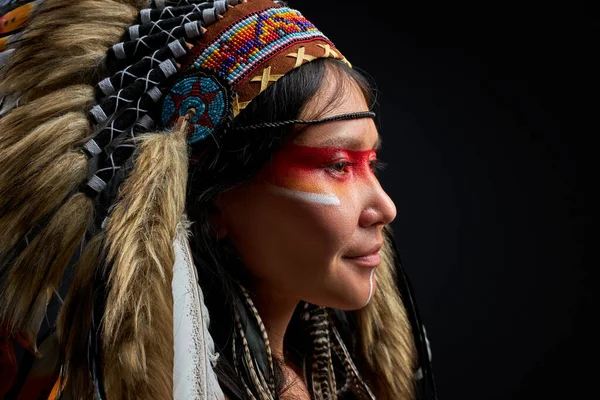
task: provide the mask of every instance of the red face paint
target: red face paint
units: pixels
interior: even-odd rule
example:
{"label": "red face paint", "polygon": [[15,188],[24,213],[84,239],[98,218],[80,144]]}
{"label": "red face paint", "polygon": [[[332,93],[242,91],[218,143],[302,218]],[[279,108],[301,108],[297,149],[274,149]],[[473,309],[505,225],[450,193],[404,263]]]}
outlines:
{"label": "red face paint", "polygon": [[313,147],[294,145],[288,145],[277,154],[263,176],[264,180],[276,186],[299,192],[335,196],[340,199],[345,197],[349,189],[349,183],[353,182],[358,179],[366,179],[373,173],[371,165],[376,159],[376,150],[359,151],[332,147]]}

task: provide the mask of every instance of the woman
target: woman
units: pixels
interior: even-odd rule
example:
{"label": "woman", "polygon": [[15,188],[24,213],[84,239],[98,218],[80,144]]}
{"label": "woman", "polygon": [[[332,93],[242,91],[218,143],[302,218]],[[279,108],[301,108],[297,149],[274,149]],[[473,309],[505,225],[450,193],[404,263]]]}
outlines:
{"label": "woman", "polygon": [[[382,143],[373,120],[373,95],[368,84],[327,38],[297,11],[271,0],[155,1],[136,16],[140,2],[46,0],[39,8],[6,64],[0,92],[14,104],[0,121],[0,150],[7,161],[1,188],[2,236],[0,283],[5,297],[0,304],[0,315],[10,339],[37,353],[36,337],[42,315],[84,233],[86,248],[73,269],[73,279],[61,311],[55,336],[60,355],[36,385],[32,380],[37,364],[19,386],[72,397],[135,398],[327,399],[331,398],[410,399],[426,394],[423,387],[415,391],[422,370],[433,383],[419,320],[404,275],[399,278],[404,303],[396,286],[397,258],[386,226],[395,218],[395,206],[376,180],[377,150]],[[34,63],[44,54],[53,64],[43,69]],[[95,58],[102,47],[107,49],[100,72]],[[35,122],[23,123],[22,116],[36,114]],[[125,30],[125,39],[119,43],[116,37]],[[73,38],[85,27],[88,34]]]}

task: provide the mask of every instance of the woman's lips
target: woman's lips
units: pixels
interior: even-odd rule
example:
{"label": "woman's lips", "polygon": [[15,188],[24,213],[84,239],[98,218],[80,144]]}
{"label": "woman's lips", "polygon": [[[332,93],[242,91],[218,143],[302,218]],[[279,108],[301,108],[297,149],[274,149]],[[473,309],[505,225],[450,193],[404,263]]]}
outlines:
{"label": "woman's lips", "polygon": [[357,265],[367,268],[375,268],[380,264],[381,260],[379,252],[374,252],[374,253],[367,255],[355,257],[343,257],[346,259],[351,261]]}

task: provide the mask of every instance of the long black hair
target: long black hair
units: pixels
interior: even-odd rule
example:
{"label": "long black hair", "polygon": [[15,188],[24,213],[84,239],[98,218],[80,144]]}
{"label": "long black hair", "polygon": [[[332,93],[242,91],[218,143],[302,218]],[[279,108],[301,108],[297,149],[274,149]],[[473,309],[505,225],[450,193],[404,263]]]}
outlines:
{"label": "long black hair", "polygon": [[[232,243],[227,238],[217,240],[209,218],[214,209],[213,201],[219,193],[244,184],[251,180],[275,153],[286,139],[301,132],[291,127],[265,129],[249,132],[235,132],[235,127],[252,125],[261,123],[297,119],[306,105],[315,95],[326,79],[335,79],[340,91],[327,100],[327,106],[306,118],[316,119],[336,105],[345,90],[355,84],[361,89],[369,106],[373,108],[375,101],[374,91],[367,78],[356,70],[335,59],[319,59],[297,68],[284,76],[253,100],[232,123],[232,130],[219,137],[206,138],[202,147],[193,153],[199,154],[191,164],[188,185],[188,215],[192,223],[192,234],[191,243],[200,283],[211,320],[210,331],[220,356],[216,369],[221,386],[230,398],[241,399],[247,398],[243,384],[233,368],[234,356],[231,349],[235,310],[240,315],[251,350],[259,365],[267,367],[267,356],[258,325],[245,305],[237,283],[246,281],[247,276],[243,264]],[[284,339],[284,351],[299,370],[309,348],[299,316],[302,305],[298,305]],[[280,364],[275,366],[276,399],[284,389]],[[336,312],[337,316],[345,319],[342,312]],[[234,357],[242,357],[241,351]]]}

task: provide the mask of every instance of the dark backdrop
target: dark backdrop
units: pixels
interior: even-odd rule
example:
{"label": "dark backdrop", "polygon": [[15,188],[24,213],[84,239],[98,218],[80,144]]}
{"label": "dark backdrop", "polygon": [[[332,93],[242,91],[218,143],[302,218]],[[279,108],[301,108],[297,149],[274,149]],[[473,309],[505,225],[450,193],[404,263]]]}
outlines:
{"label": "dark backdrop", "polygon": [[595,361],[586,362],[595,343],[586,322],[598,312],[591,310],[591,277],[585,269],[584,240],[589,219],[584,208],[584,188],[591,179],[594,149],[590,140],[593,129],[580,122],[586,114],[598,112],[582,98],[587,89],[592,25],[569,17],[566,9],[502,9],[438,10],[410,10],[393,2],[290,1],[323,31],[358,68],[368,71],[378,85],[384,143],[381,158],[390,164],[380,179],[397,206],[398,214],[393,226],[404,266],[411,277],[433,348],[433,359],[440,399],[575,399],[589,396]]}

